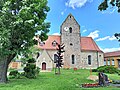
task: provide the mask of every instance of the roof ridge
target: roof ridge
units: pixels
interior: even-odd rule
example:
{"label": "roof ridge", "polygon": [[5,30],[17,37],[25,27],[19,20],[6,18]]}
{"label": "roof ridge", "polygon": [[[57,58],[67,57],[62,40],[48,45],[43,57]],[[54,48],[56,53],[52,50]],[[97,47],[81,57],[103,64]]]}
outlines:
{"label": "roof ridge", "polygon": [[91,37],[85,36],[81,36],[81,38],[93,38]]}
{"label": "roof ridge", "polygon": [[97,52],[98,51],[100,50],[101,51],[98,46],[92,38],[91,39],[93,44]]}
{"label": "roof ridge", "polygon": [[62,36],[60,35],[47,35],[50,36]]}
{"label": "roof ridge", "polygon": [[109,53],[120,52],[120,50],[116,50],[118,51],[107,52],[104,54]]}

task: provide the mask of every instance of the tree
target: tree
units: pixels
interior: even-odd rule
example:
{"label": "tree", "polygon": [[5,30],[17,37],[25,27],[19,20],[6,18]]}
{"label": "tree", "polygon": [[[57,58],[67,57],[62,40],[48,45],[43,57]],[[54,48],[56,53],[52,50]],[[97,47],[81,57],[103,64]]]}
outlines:
{"label": "tree", "polygon": [[120,33],[115,33],[114,35],[117,39],[120,43]]}
{"label": "tree", "polygon": [[15,56],[21,52],[23,52],[27,50],[30,46],[34,45],[34,41],[33,38],[35,34],[35,32],[40,31],[41,31],[40,35],[40,39],[42,40],[46,40],[47,38],[47,34],[49,31],[50,23],[45,22],[44,20],[46,19],[47,13],[50,10],[48,6],[47,5],[47,0],[1,0],[0,3],[0,83],[6,83],[7,81],[7,72],[8,66],[11,61]]}
{"label": "tree", "polygon": [[117,7],[119,13],[120,11],[120,0],[105,0],[98,6],[98,10],[102,11],[105,10],[111,5],[114,7]]}
{"label": "tree", "polygon": [[[98,6],[98,10],[102,11],[107,9],[109,6],[110,5],[114,6],[112,7],[117,7],[119,14],[120,12],[120,0],[105,0]],[[120,33],[115,33],[114,35],[118,40],[120,43]],[[109,3],[109,1],[110,1],[110,2]]]}
{"label": "tree", "polygon": [[[55,54],[54,59],[54,63],[56,63],[55,74],[60,74],[60,66],[61,68],[63,64],[62,60],[63,62],[63,57],[62,53],[66,52],[65,51],[64,49],[65,45],[63,44],[61,44],[61,45],[57,43],[58,48],[57,49],[58,53],[57,51],[57,54]],[[58,73],[56,70],[58,67]]]}

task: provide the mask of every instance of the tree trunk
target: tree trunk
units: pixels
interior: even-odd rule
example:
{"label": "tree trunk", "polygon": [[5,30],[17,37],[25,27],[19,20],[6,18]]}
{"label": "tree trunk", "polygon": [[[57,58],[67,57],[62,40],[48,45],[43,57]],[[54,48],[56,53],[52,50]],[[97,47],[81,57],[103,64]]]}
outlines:
{"label": "tree trunk", "polygon": [[5,60],[0,60],[0,83],[6,83],[7,81],[7,70],[8,68],[7,63],[7,59]]}
{"label": "tree trunk", "polygon": [[7,74],[8,66],[11,61],[15,56],[15,54],[12,54],[14,55],[10,55],[5,57],[4,58],[0,57],[0,83],[6,83],[7,81]]}

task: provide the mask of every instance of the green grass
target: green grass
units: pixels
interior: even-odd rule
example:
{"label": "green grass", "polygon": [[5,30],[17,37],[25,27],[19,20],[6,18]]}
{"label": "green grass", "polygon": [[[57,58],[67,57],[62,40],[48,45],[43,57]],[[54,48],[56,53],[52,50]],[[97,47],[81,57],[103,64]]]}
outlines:
{"label": "green grass", "polygon": [[[120,88],[112,87],[107,87],[91,88],[80,88],[81,84],[86,83],[94,83],[94,81],[88,80],[87,77],[88,77],[90,73],[89,70],[82,70],[84,69],[80,70],[74,71],[72,69],[70,70],[61,70],[61,75],[55,75],[53,70],[52,72],[40,73],[40,74],[37,78],[37,79],[10,79],[8,83],[6,84],[1,84],[0,86],[0,90],[116,90]],[[108,74],[109,78],[111,79],[115,79],[120,80],[120,76],[113,74]],[[97,73],[93,73],[91,74],[95,74]]]}

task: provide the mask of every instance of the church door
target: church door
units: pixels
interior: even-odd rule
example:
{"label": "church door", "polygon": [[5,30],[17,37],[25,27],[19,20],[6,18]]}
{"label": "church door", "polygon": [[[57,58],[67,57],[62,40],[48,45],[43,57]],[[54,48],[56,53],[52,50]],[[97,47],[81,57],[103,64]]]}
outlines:
{"label": "church door", "polygon": [[44,61],[42,64],[42,70],[46,70],[46,63]]}

